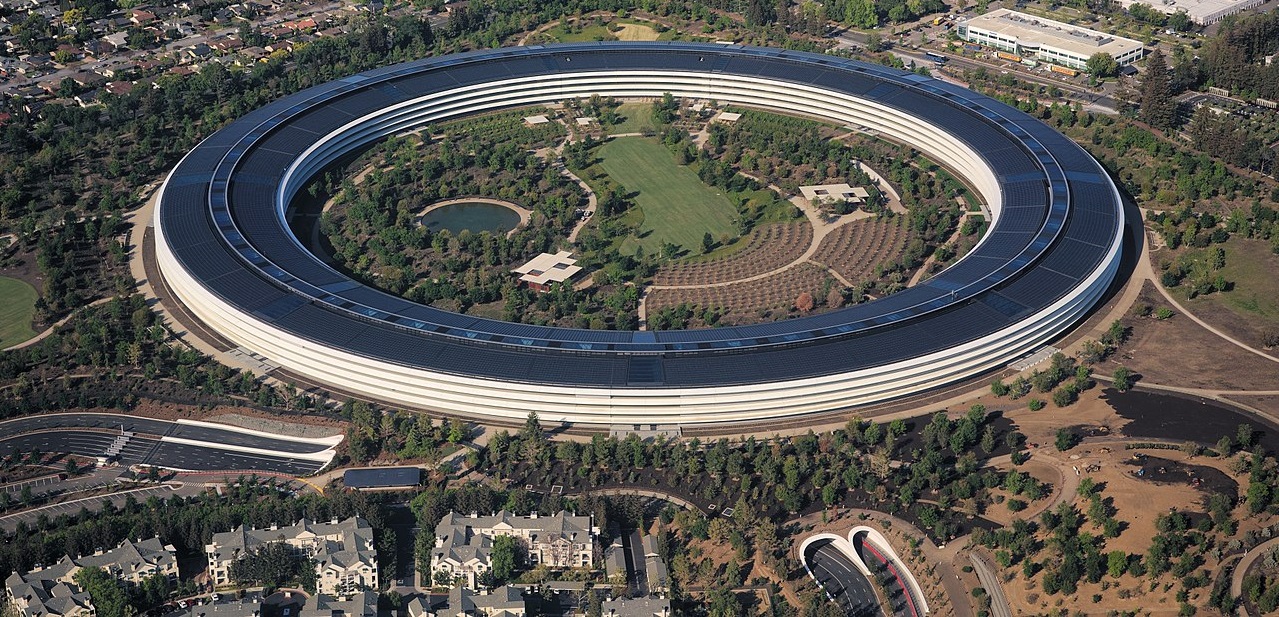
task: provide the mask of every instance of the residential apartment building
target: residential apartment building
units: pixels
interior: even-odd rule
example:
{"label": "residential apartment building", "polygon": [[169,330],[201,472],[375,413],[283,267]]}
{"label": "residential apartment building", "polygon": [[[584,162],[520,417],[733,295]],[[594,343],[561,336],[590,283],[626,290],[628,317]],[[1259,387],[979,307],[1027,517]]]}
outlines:
{"label": "residential apartment building", "polygon": [[1006,9],[999,9],[959,22],[956,31],[961,39],[1000,50],[1027,59],[1034,59],[1085,71],[1088,59],[1099,53],[1108,53],[1122,66],[1129,65],[1143,57],[1144,45],[1138,41]]}
{"label": "residential apartment building", "polygon": [[449,595],[447,607],[432,609],[422,596],[417,597],[406,606],[409,617],[526,617],[528,613],[524,599],[518,588],[507,585],[498,588],[490,593],[482,594],[466,589],[458,587],[453,588]]}
{"label": "residential apartment building", "polygon": [[136,585],[148,578],[158,575],[168,577],[170,582],[177,584],[178,568],[173,546],[163,544],[157,537],[144,541],[134,542],[126,541],[113,549],[75,558],[65,557],[53,565],[37,568],[25,574],[13,573],[5,581],[6,600],[25,617],[96,617],[96,611],[87,593],[80,590],[74,579],[81,568],[96,567],[130,585]]}
{"label": "residential apartment building", "polygon": [[341,522],[317,523],[304,519],[293,525],[284,527],[272,526],[266,529],[247,528],[243,526],[229,532],[215,534],[210,544],[206,546],[209,576],[215,586],[231,584],[230,568],[234,561],[266,544],[280,542],[287,544],[313,561],[316,572],[318,593],[339,596],[358,590],[378,588],[378,572],[372,527],[363,518],[353,517]]}
{"label": "residential apartment building", "polygon": [[541,517],[534,513],[528,516],[517,516],[504,510],[490,516],[479,516],[476,512],[467,517],[454,512],[448,513],[435,528],[436,546],[432,554],[431,567],[432,577],[460,579],[467,588],[476,588],[479,576],[491,569],[492,539],[499,536],[511,536],[519,539],[526,548],[530,565],[545,565],[554,569],[593,568],[596,555],[595,539],[599,531],[590,517],[571,515],[563,511],[553,516]]}
{"label": "residential apartment building", "polygon": [[[322,594],[317,594],[309,598],[297,612],[297,617],[377,617],[377,592],[361,591],[345,597],[335,597]],[[263,605],[260,599],[234,599],[226,601],[203,604],[194,604],[175,617],[261,617]],[[274,614],[279,614],[280,607],[276,606]]]}

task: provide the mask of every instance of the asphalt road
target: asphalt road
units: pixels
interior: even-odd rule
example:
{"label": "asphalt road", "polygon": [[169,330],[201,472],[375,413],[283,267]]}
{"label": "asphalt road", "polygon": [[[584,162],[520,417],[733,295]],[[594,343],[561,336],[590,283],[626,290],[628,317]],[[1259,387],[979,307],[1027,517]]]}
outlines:
{"label": "asphalt road", "polygon": [[[27,453],[38,450],[43,453],[64,453],[91,458],[101,455],[116,437],[112,433],[70,429],[47,429],[36,432],[19,434],[8,433],[11,436],[0,437],[0,457],[20,452]],[[157,440],[134,437],[120,453],[119,462],[123,465],[141,464],[145,461],[149,452],[158,442]],[[7,433],[6,428],[0,428],[0,433]]]}
{"label": "asphalt road", "polygon": [[242,433],[232,428],[223,429],[214,427],[188,425],[162,420],[115,414],[72,413],[68,414],[50,414],[24,417],[0,422],[0,434],[18,434],[57,428],[98,428],[118,431],[122,430],[151,435],[174,437],[219,444],[247,447],[283,453],[313,453],[325,450],[328,446],[321,444],[295,441]]}
{"label": "asphalt road", "polygon": [[851,617],[876,617],[884,615],[875,594],[871,583],[855,566],[851,560],[829,542],[815,542],[809,550],[808,567],[824,590],[844,609],[845,614]]}
{"label": "asphalt road", "polygon": [[319,470],[324,464],[314,461],[290,458],[284,456],[276,457],[222,450],[215,448],[182,444],[162,443],[144,460],[145,464],[151,464],[173,469],[196,471],[238,470],[283,473],[293,475],[309,475]]}
{"label": "asphalt road", "polygon": [[[1051,87],[1056,87],[1072,95],[1072,97],[1086,103],[1110,110],[1115,110],[1117,102],[1112,92],[1108,90],[1099,93],[1088,88],[1030,70],[1017,64],[978,60],[952,54],[945,54],[948,58],[948,64],[972,70],[983,67],[989,71],[999,71],[1010,72],[1020,79]],[[892,53],[905,61],[913,61],[918,65],[931,67],[933,63],[926,58],[925,53],[928,49],[915,50],[901,44],[893,44]],[[867,35],[854,31],[847,31],[834,36],[841,46],[850,46],[865,47]]]}

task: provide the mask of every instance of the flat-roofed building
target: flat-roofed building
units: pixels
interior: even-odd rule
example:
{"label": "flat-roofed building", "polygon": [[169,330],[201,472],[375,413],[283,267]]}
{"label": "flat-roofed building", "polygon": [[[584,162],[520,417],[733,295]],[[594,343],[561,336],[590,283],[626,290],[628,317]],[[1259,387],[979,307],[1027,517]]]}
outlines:
{"label": "flat-roofed building", "polygon": [[343,483],[347,487],[359,490],[396,490],[416,487],[421,483],[422,469],[415,467],[384,467],[378,468],[349,469],[344,472]]}
{"label": "flat-roofed building", "polygon": [[1261,6],[1266,0],[1117,0],[1126,10],[1137,4],[1144,4],[1149,8],[1169,15],[1179,12],[1184,12],[1193,23],[1200,25],[1208,25],[1218,22],[1226,16]]}
{"label": "flat-roofed building", "polygon": [[670,617],[671,613],[670,599],[650,597],[642,598],[621,598],[603,602],[601,616],[606,617]]}
{"label": "flat-roofed building", "polygon": [[1030,58],[1085,71],[1088,59],[1099,53],[1108,53],[1122,66],[1130,65],[1141,58],[1144,52],[1143,44],[1138,41],[1006,9],[998,9],[961,22],[957,26],[957,36],[967,41],[994,48],[1025,58]]}
{"label": "flat-roofed building", "polygon": [[560,251],[554,254],[542,253],[512,271],[520,275],[520,281],[535,291],[542,292],[548,291],[554,284],[568,281],[582,270],[568,251]]}

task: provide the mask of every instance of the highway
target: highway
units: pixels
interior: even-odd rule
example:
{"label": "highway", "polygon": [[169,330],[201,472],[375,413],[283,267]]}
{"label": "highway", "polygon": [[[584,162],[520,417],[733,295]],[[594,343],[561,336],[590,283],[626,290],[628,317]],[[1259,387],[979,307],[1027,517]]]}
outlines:
{"label": "highway", "polygon": [[851,617],[868,617],[884,615],[871,583],[855,566],[849,558],[827,541],[813,543],[807,563],[810,570],[824,590],[844,609],[845,614]]}

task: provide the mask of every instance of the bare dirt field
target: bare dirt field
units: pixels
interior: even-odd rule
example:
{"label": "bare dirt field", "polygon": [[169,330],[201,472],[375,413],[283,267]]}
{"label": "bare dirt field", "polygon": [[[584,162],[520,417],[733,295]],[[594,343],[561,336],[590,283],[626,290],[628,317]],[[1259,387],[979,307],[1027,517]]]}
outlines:
{"label": "bare dirt field", "polygon": [[[1108,373],[1121,364],[1140,374],[1145,381],[1174,386],[1230,390],[1242,390],[1279,388],[1279,367],[1224,341],[1184,316],[1176,315],[1166,320],[1157,320],[1152,317],[1138,317],[1130,313],[1121,320],[1131,331],[1130,340],[1098,370]],[[1139,302],[1156,308],[1168,305],[1148,281],[1142,289]]]}
{"label": "bare dirt field", "polygon": [[[182,405],[143,399],[127,414],[166,420],[188,419],[222,423],[249,429],[271,432],[282,432],[303,437],[323,437],[343,433],[347,427],[344,421],[327,417],[301,414],[276,415],[245,407],[221,406],[210,409],[203,409],[197,406]],[[121,413],[114,409],[91,409],[83,411],[107,413]]]}
{"label": "bare dirt field", "polygon": [[[1040,444],[1030,449],[1031,461],[1017,469],[1054,484],[1054,493],[1049,502],[1056,502],[1061,491],[1082,512],[1087,512],[1087,502],[1076,494],[1079,478],[1090,477],[1101,485],[1101,496],[1114,507],[1115,516],[1124,526],[1118,537],[1106,540],[1106,549],[1138,554],[1145,553],[1156,533],[1155,520],[1161,513],[1173,511],[1204,512],[1206,497],[1212,492],[1222,492],[1236,498],[1240,478],[1230,473],[1227,460],[1202,456],[1190,457],[1180,451],[1126,451],[1124,443],[1133,441],[1133,435],[1123,435],[1134,422],[1116,412],[1099,387],[1084,392],[1076,405],[1064,408],[1048,407],[1036,412],[1019,407],[1006,413],[1019,426],[1029,442]],[[1082,581],[1076,594],[1067,596],[1042,594],[1042,572],[1028,581],[1017,568],[1010,568],[1004,587],[1015,614],[1043,613],[1058,608],[1090,607],[1087,614],[1104,614],[1110,611],[1139,611],[1143,614],[1177,614],[1178,605],[1163,585],[1126,575],[1117,579],[1107,576],[1098,585]],[[1069,425],[1076,433],[1092,435],[1065,453],[1054,448],[1055,430]],[[1034,519],[1045,502],[1036,502],[1017,516]],[[1011,516],[997,514],[1004,504],[995,504],[986,515],[1000,520]],[[1101,530],[1087,521],[1081,530],[1100,536]],[[1038,558],[1050,557],[1051,549],[1046,549]],[[1008,462],[1002,462],[999,469],[1012,469]],[[1141,429],[1150,429],[1148,422],[1141,422]],[[1205,563],[1211,569],[1216,563]]]}

